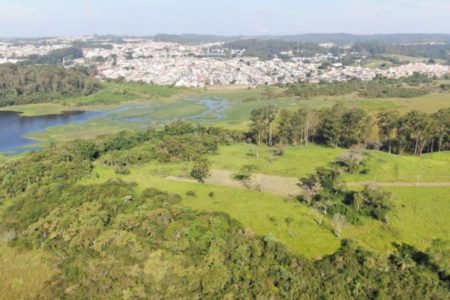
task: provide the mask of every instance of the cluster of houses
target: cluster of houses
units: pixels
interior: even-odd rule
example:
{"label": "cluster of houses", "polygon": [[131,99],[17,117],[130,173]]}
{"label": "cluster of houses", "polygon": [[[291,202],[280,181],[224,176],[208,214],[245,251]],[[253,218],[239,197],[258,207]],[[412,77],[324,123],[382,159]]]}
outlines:
{"label": "cluster of houses", "polygon": [[[162,85],[170,85],[190,87],[203,87],[209,85],[242,85],[249,86],[296,83],[302,81],[314,82],[327,81],[343,81],[351,79],[370,80],[379,75],[390,78],[396,78],[409,76],[417,72],[432,76],[441,77],[450,73],[450,66],[446,65],[418,63],[403,65],[386,69],[376,69],[359,66],[345,66],[339,63],[339,57],[335,57],[331,54],[318,54],[312,57],[291,57],[287,59],[276,58],[269,60],[261,60],[255,57],[245,57],[245,51],[225,49],[223,43],[185,44],[162,42],[149,39],[130,38],[118,42],[106,41],[93,43],[98,46],[83,48],[84,57],[74,61],[75,64],[96,66],[99,77],[115,79],[120,78],[129,81],[139,81]],[[16,62],[31,55],[44,55],[54,50],[70,46],[76,38],[72,37],[47,40],[40,44],[14,43],[6,41],[0,42],[0,63]],[[324,68],[324,62],[329,62]]]}

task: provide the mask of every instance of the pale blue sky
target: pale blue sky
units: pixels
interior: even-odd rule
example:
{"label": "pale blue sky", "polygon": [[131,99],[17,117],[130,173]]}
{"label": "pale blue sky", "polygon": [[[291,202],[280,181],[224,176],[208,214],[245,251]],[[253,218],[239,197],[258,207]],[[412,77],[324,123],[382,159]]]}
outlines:
{"label": "pale blue sky", "polygon": [[227,0],[221,1],[211,0],[37,0],[0,0],[0,36],[43,36],[93,34],[117,34],[150,35],[157,33],[194,33],[232,35],[251,35],[317,33],[327,33],[344,32],[361,34],[372,33],[450,33],[450,0]]}

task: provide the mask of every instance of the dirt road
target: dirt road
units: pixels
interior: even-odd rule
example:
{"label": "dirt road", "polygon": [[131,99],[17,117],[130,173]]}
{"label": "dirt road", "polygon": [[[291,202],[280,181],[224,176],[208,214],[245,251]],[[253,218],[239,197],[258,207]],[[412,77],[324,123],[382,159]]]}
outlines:
{"label": "dirt road", "polygon": [[[255,174],[248,186],[237,180],[232,179],[234,172],[222,170],[211,170],[211,176],[204,181],[208,184],[213,184],[239,188],[249,188],[253,190],[285,196],[292,195],[296,195],[300,194],[302,190],[298,185],[299,180],[294,177],[288,177],[260,174]],[[387,187],[450,187],[450,182],[376,182],[377,185]],[[195,180],[189,178],[169,176],[167,179],[179,181],[191,182],[195,182]],[[347,186],[361,186],[372,182],[348,182]]]}

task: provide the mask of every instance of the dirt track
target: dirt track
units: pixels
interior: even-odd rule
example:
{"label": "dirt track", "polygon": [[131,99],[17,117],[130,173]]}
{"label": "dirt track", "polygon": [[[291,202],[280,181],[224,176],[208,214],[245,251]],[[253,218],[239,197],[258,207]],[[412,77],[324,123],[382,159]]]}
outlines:
{"label": "dirt track", "polygon": [[[293,177],[288,177],[259,174],[254,175],[249,187],[246,187],[242,182],[232,179],[233,173],[234,172],[222,170],[211,170],[211,176],[204,181],[208,184],[213,184],[239,188],[248,188],[268,193],[276,194],[284,196],[301,194],[302,189],[296,184],[299,182],[297,178]],[[450,187],[450,182],[376,182],[378,186],[391,187]],[[191,182],[195,182],[193,179],[170,176],[167,179],[179,181]],[[362,186],[371,182],[348,182],[347,186]]]}

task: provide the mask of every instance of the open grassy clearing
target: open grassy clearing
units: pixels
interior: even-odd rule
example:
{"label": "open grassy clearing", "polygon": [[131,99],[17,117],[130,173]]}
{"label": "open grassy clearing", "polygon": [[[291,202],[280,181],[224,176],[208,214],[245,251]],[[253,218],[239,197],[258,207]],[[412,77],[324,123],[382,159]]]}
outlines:
{"label": "open grassy clearing", "polygon": [[[163,165],[154,162],[138,167],[131,168],[130,175],[116,175],[112,167],[96,166],[94,173],[98,174],[90,179],[83,180],[82,184],[103,182],[111,178],[120,178],[129,182],[137,182],[139,190],[152,187],[183,195],[183,205],[196,209],[206,211],[222,211],[229,214],[255,233],[264,236],[270,235],[284,244],[293,252],[312,258],[320,257],[331,253],[339,247],[339,239],[334,236],[330,223],[327,219],[319,226],[317,221],[319,216],[315,210],[295,200],[286,201],[282,196],[245,189],[241,187],[227,187],[214,184],[199,184],[189,181],[174,181],[165,178],[169,175],[179,174],[185,171],[185,164],[175,164]],[[392,243],[401,241],[409,243],[423,249],[427,248],[433,239],[438,238],[449,239],[449,196],[450,188],[442,187],[390,187],[386,189],[392,193],[392,201],[395,207],[389,214],[389,224],[365,218],[363,225],[350,225],[344,230],[342,238],[348,238],[356,240],[360,245],[383,254],[393,249]],[[194,191],[196,196],[186,196],[187,191]]]}
{"label": "open grassy clearing", "polygon": [[259,147],[251,144],[235,144],[237,145],[225,146],[220,147],[217,155],[210,156],[213,169],[227,170],[237,172],[243,165],[250,164],[255,165],[258,169],[258,173],[291,177],[300,177],[314,172],[317,167],[324,166],[336,160],[340,155],[346,151],[345,149],[335,148],[330,148],[313,145],[302,147],[287,147],[283,156],[274,156],[270,148],[263,146]]}
{"label": "open grassy clearing", "polygon": [[387,251],[392,249],[392,243],[397,242],[404,242],[415,246],[422,250],[426,250],[430,245],[433,239],[440,238],[446,240],[450,240],[450,220],[448,217],[450,214],[450,188],[446,187],[397,187],[395,188],[384,188],[392,193],[393,210],[388,214],[389,220],[388,225],[372,220],[367,220],[365,224],[361,226],[349,226],[344,233],[345,237],[354,239],[366,248],[378,251]]}
{"label": "open grassy clearing", "polygon": [[419,157],[415,156],[405,156],[393,155],[379,151],[369,151],[366,169],[366,174],[360,174],[348,175],[344,178],[348,181],[367,181],[390,182],[450,182],[450,155],[449,151],[437,153],[426,154]]}
{"label": "open grassy clearing", "polygon": [[[283,197],[240,188],[232,188],[209,184],[202,185],[190,182],[181,182],[165,179],[166,175],[178,170],[179,166],[170,166],[166,169],[154,162],[140,167],[131,169],[131,175],[116,175],[113,168],[101,166],[97,166],[93,172],[99,175],[81,182],[82,184],[97,183],[103,182],[111,178],[120,178],[129,182],[137,182],[139,190],[152,187],[178,194],[183,195],[183,205],[203,211],[222,211],[237,219],[246,227],[256,234],[265,236],[270,235],[284,244],[293,252],[314,258],[333,253],[339,246],[339,239],[335,238],[329,228],[318,226],[315,220],[315,211],[297,202],[285,202]],[[194,191],[197,196],[193,197],[186,196],[187,191]],[[212,191],[213,197],[208,196]],[[288,218],[293,218],[290,222]]]}
{"label": "open grassy clearing", "polygon": [[[293,147],[287,147],[283,156],[274,156],[269,147],[259,146],[248,144],[240,144],[220,147],[218,154],[210,156],[212,168],[237,172],[243,165],[252,164],[258,167],[258,173],[299,178],[314,172],[317,167],[325,166],[335,161],[339,156],[347,151],[346,149],[324,147],[316,145]],[[362,174],[345,175],[345,180],[349,182],[371,181],[386,182],[450,182],[450,156],[448,152],[425,154],[420,157],[414,156],[400,156],[378,151],[368,151],[366,171]]]}

